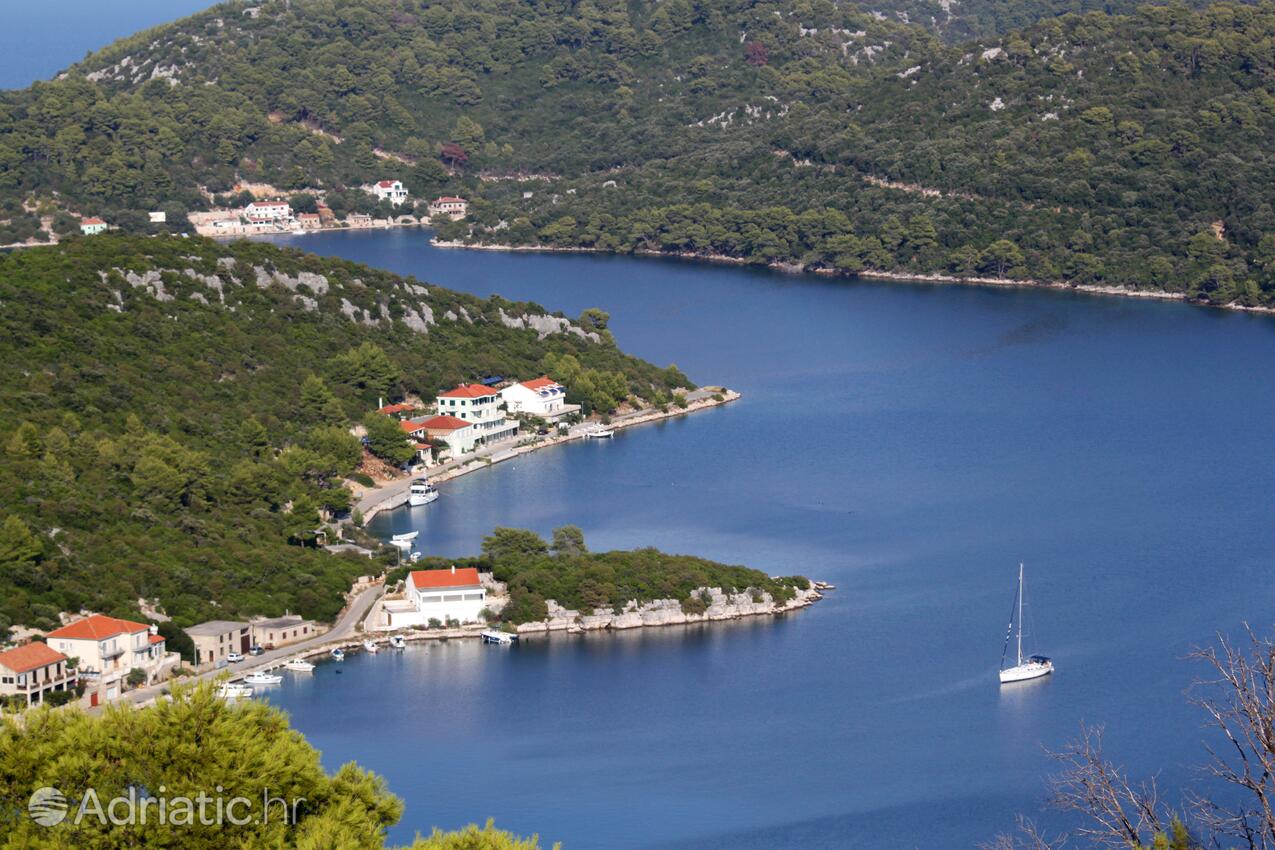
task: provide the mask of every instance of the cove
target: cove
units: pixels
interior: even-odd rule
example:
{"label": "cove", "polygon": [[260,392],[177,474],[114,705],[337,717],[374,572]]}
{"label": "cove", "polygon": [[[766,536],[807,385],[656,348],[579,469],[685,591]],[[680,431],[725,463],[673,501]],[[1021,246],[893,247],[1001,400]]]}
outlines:
{"label": "cove", "polygon": [[[474,553],[493,526],[581,525],[591,548],[657,547],[835,582],[839,589],[813,608],[786,619],[530,642],[511,650],[457,642],[346,660],[341,676],[324,664],[307,684],[286,683],[269,697],[322,752],[329,768],[352,759],[384,775],[407,809],[392,839],[485,819],[577,849],[973,847],[1012,827],[1017,812],[1062,824],[1041,810],[1051,765],[1042,748],[1060,748],[1084,722],[1106,722],[1108,754],[1138,776],[1157,772],[1167,800],[1204,759],[1202,721],[1182,692],[1200,672],[1183,655],[1247,620],[1267,630],[1275,594],[1268,576],[1275,543],[1270,517],[1275,471],[1267,438],[1275,407],[1267,364],[1275,361],[1273,320],[1176,304],[1041,291],[835,280],[667,260],[432,249],[423,231],[394,230],[281,238],[273,241],[368,263],[465,291],[531,300],[572,315],[595,305],[612,313],[611,328],[625,350],[743,392],[741,401],[691,417],[540,452],[447,483],[437,504],[378,516],[378,533],[418,528],[423,550],[445,554]],[[995,679],[1019,561],[1026,562],[1028,641],[1059,665],[1052,679],[1001,689]]]}

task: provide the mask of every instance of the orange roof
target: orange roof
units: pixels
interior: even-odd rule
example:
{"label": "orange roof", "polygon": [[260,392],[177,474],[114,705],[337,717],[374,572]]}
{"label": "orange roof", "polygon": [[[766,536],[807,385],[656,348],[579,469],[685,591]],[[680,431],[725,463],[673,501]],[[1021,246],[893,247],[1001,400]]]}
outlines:
{"label": "orange roof", "polygon": [[414,405],[407,403],[396,403],[380,407],[378,412],[388,415],[392,414],[416,409]]}
{"label": "orange roof", "polygon": [[105,221],[100,218],[96,217],[89,217],[81,220],[81,225],[92,225],[105,224]]}
{"label": "orange roof", "polygon": [[452,397],[475,398],[497,395],[496,391],[488,387],[477,384],[461,384],[455,388],[439,394],[439,397]]}
{"label": "orange roof", "polygon": [[434,588],[467,587],[481,585],[476,568],[455,568],[451,569],[425,570],[419,570],[411,572],[410,577],[411,582],[417,589]]}
{"label": "orange roof", "polygon": [[532,390],[537,390],[557,385],[557,382],[546,376],[527,381],[521,382],[521,385]]}
{"label": "orange roof", "polygon": [[392,188],[396,181],[386,180],[380,180],[377,185],[382,188]]}
{"label": "orange roof", "polygon": [[472,423],[456,417],[448,415],[438,415],[424,421],[419,425],[428,430],[458,430],[465,427],[469,427]]}
{"label": "orange roof", "polygon": [[406,433],[410,434],[418,431],[425,427],[423,423],[413,422],[409,420],[401,420],[399,423],[401,429]]}
{"label": "orange roof", "polygon": [[165,643],[165,638],[160,635],[150,635],[148,639],[149,644],[153,645]]}
{"label": "orange roof", "polygon": [[150,630],[147,625],[115,618],[99,614],[95,614],[48,633],[45,638],[58,638],[88,640],[101,640],[125,633],[131,634]]}
{"label": "orange roof", "polygon": [[435,204],[448,203],[467,203],[466,199],[454,196],[445,196],[437,198],[433,203]]}
{"label": "orange roof", "polygon": [[21,673],[36,669],[61,661],[67,660],[66,656],[50,648],[45,643],[37,642],[32,642],[14,649],[0,653],[0,665],[16,673]]}

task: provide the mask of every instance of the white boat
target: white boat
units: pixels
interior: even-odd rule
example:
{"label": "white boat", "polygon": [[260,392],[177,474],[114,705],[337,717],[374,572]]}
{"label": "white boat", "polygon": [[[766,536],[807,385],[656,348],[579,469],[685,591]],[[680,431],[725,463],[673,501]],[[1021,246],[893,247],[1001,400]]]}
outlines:
{"label": "white boat", "polygon": [[253,693],[252,687],[244,684],[232,683],[226,682],[219,686],[217,693],[218,697],[228,700],[233,700],[242,698],[251,697]]}
{"label": "white boat", "polygon": [[413,480],[409,488],[409,505],[414,506],[423,506],[439,499],[439,493],[436,487],[423,478]]}
{"label": "white boat", "polygon": [[400,635],[393,635],[390,639],[390,646],[394,649],[404,649],[406,645],[405,639]]}
{"label": "white boat", "polygon": [[614,430],[610,428],[601,428],[586,432],[585,436],[589,438],[598,439],[612,438],[614,435]]}
{"label": "white boat", "polygon": [[486,630],[481,633],[481,638],[485,643],[502,644],[511,644],[518,639],[517,635],[500,631],[492,630]]}
{"label": "white boat", "polygon": [[251,673],[243,679],[244,684],[256,686],[259,685],[276,685],[282,683],[283,677],[277,674],[273,674],[263,670]]}
{"label": "white boat", "polygon": [[338,661],[343,661],[345,654],[342,649],[338,647],[331,650],[330,654],[333,660]]}
{"label": "white boat", "polygon": [[314,664],[301,658],[293,658],[284,665],[285,669],[297,672],[313,672],[315,668]]}
{"label": "white boat", "polygon": [[[1012,611],[999,673],[999,679],[1001,684],[1036,679],[1050,674],[1055,670],[1051,658],[1039,655],[1031,655],[1025,658],[1023,654],[1023,617],[1024,579],[1023,566],[1020,562],[1020,569],[1015,607]],[[1016,664],[1010,667],[1004,667],[1010,637],[1014,635],[1015,625],[1017,626],[1017,651]]]}
{"label": "white boat", "polygon": [[418,530],[406,533],[391,535],[390,544],[400,549],[404,552],[409,552],[413,549],[414,542],[419,533]]}
{"label": "white boat", "polygon": [[369,639],[363,642],[363,648],[370,653],[375,653],[379,651],[379,645],[374,641]]}

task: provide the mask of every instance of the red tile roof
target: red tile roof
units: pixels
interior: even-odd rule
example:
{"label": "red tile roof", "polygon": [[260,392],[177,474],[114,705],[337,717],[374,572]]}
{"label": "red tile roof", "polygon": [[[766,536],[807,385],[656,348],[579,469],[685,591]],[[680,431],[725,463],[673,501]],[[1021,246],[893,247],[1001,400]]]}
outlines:
{"label": "red tile roof", "polygon": [[57,638],[91,640],[101,640],[121,634],[132,634],[150,629],[147,625],[98,614],[94,614],[48,633],[45,638]]}
{"label": "red tile roof", "polygon": [[438,197],[433,203],[435,204],[448,203],[468,203],[464,198],[452,196]]}
{"label": "red tile roof", "polygon": [[21,673],[40,668],[61,661],[67,660],[66,656],[50,648],[45,643],[37,642],[32,642],[22,646],[0,653],[0,665],[16,673]]}
{"label": "red tile roof", "polygon": [[476,398],[497,395],[496,391],[488,387],[477,384],[462,384],[452,389],[439,394],[439,397]]}
{"label": "red tile roof", "polygon": [[149,644],[153,645],[158,644],[164,644],[166,639],[160,635],[150,635],[148,639]]}
{"label": "red tile roof", "polygon": [[100,218],[96,217],[90,217],[81,219],[81,225],[92,225],[105,224],[106,222]]}
{"label": "red tile roof", "polygon": [[387,180],[379,181],[377,185],[381,188],[392,188],[395,181]]}
{"label": "red tile roof", "polygon": [[379,408],[378,412],[383,414],[390,415],[397,413],[416,409],[414,405],[407,403],[395,403]]}
{"label": "red tile roof", "polygon": [[531,380],[522,382],[521,385],[532,390],[537,390],[557,385],[557,382],[546,376]]}
{"label": "red tile roof", "polygon": [[403,420],[398,423],[403,431],[409,434],[419,431],[426,426],[423,423],[413,422],[409,420]]}
{"label": "red tile roof", "polygon": [[410,579],[413,585],[418,589],[480,586],[477,568],[453,568],[453,569],[425,570],[419,570],[411,572]]}
{"label": "red tile roof", "polygon": [[448,415],[438,415],[424,421],[419,425],[428,430],[458,430],[465,427],[469,427],[472,423],[456,417]]}

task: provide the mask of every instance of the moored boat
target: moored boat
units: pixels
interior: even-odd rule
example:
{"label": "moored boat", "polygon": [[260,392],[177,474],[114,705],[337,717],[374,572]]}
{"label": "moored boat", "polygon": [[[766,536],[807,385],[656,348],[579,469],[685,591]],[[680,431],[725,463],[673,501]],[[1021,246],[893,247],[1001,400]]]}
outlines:
{"label": "moored boat", "polygon": [[481,633],[481,638],[485,643],[502,644],[506,645],[511,644],[518,639],[517,635],[500,631],[492,630],[486,630]]}
{"label": "moored boat", "polygon": [[218,697],[228,700],[233,700],[242,698],[251,697],[253,693],[252,687],[244,684],[226,682],[219,686],[217,693]]}
{"label": "moored boat", "polygon": [[585,436],[589,438],[598,439],[603,439],[612,438],[614,435],[614,430],[610,428],[601,428],[586,432]]}
{"label": "moored boat", "polygon": [[285,669],[296,672],[313,672],[315,668],[314,664],[301,658],[293,658],[284,665]]}
{"label": "moored boat", "polygon": [[423,506],[439,499],[439,493],[436,487],[428,482],[425,478],[413,480],[409,488],[409,505],[414,506]]}
{"label": "moored boat", "polygon": [[333,660],[338,661],[343,661],[345,654],[343,650],[339,647],[331,650],[330,655]]}
{"label": "moored boat", "polygon": [[375,641],[368,639],[363,642],[363,648],[370,653],[375,653],[379,651],[379,645]]}
{"label": "moored boat", "polygon": [[406,645],[405,639],[400,635],[393,635],[390,639],[390,646],[394,649],[404,649]]}
{"label": "moored boat", "polygon": [[262,670],[253,672],[244,678],[243,682],[248,685],[273,685],[280,684],[283,680],[282,676]]}
{"label": "moored boat", "polygon": [[[1055,670],[1051,658],[1040,655],[1031,655],[1025,658],[1023,654],[1023,631],[1024,579],[1023,566],[1021,562],[1015,606],[1012,610],[1010,622],[1003,651],[999,679],[1002,684],[1036,679],[1050,674]],[[1017,653],[1016,664],[1008,668],[1004,666],[1010,638],[1014,633],[1017,624]]]}

